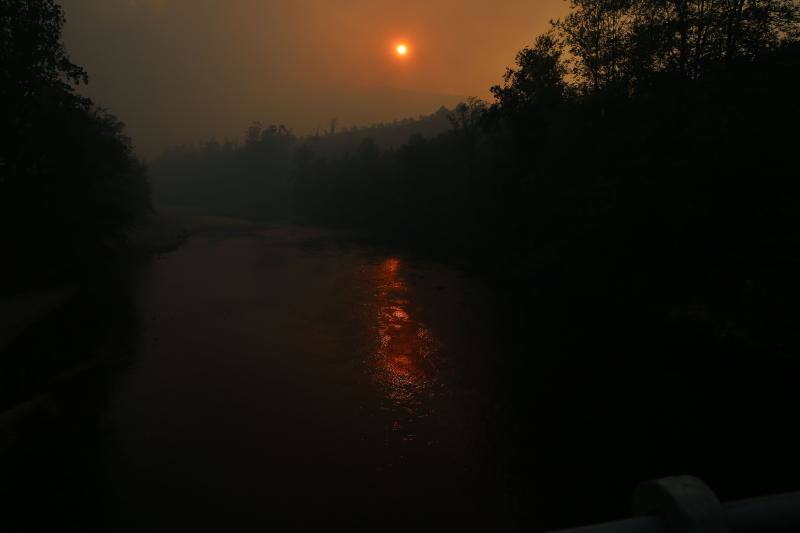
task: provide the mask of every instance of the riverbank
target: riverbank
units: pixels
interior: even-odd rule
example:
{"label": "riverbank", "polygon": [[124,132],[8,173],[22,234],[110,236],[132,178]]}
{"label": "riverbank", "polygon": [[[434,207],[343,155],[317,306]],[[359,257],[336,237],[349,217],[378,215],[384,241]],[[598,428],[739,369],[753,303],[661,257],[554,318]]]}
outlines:
{"label": "riverbank", "polygon": [[[0,442],[0,454],[8,445],[8,435],[17,432],[11,429],[20,426],[20,421],[35,415],[42,405],[46,405],[53,390],[64,386],[102,360],[92,337],[104,338],[105,334],[99,326],[107,316],[113,315],[128,298],[128,272],[138,260],[176,249],[194,231],[205,226],[230,224],[234,223],[217,220],[196,220],[171,212],[143,220],[127,231],[125,247],[113,247],[101,266],[93,263],[83,280],[77,279],[58,287],[47,287],[0,298]],[[86,332],[86,325],[93,324]]]}
{"label": "riverbank", "polygon": [[179,206],[165,206],[159,208],[157,214],[142,221],[130,229],[126,236],[129,249],[137,256],[166,253],[175,250],[185,242],[190,236],[203,231],[221,230],[228,231],[243,231],[252,230],[263,226],[263,224],[243,219],[225,216],[209,215]]}
{"label": "riverbank", "polygon": [[73,286],[68,286],[55,289],[38,291],[7,298],[0,299],[0,353],[9,346],[23,333],[30,327],[43,319],[57,309],[64,305],[77,294],[77,288]]}
{"label": "riverbank", "polygon": [[[98,325],[104,323],[117,330],[121,324],[103,321],[123,307],[130,307],[129,273],[138,262],[175,251],[192,236],[205,231],[247,232],[262,228],[263,224],[230,217],[201,214],[184,208],[168,206],[160,209],[159,213],[141,221],[126,232],[126,246],[116,251],[114,258],[102,267],[93,266],[93,274],[81,283],[27,292],[0,299],[0,455],[13,439],[7,437],[18,432],[21,422],[40,413],[42,405],[47,405],[53,390],[66,387],[77,377],[104,361],[112,350],[100,348],[107,333]],[[85,324],[96,324],[85,332]]]}

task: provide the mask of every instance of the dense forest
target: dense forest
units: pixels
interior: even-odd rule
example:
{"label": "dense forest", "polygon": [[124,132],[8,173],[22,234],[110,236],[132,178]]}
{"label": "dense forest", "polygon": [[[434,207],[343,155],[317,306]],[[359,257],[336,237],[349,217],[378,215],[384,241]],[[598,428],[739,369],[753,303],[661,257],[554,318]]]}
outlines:
{"label": "dense forest", "polygon": [[335,159],[350,153],[361,153],[365,150],[390,150],[399,148],[415,135],[432,138],[450,129],[449,111],[443,107],[432,115],[339,130],[336,119],[332,119],[327,130],[300,138],[284,125],[263,125],[256,121],[248,127],[244,136],[244,142],[211,140],[200,145],[181,146],[169,149],[152,162],[155,191],[159,203],[188,206],[220,213],[270,219],[291,217],[294,213],[288,201],[292,188],[292,175],[299,157],[309,153],[319,157]]}
{"label": "dense forest", "polygon": [[150,211],[150,192],[145,166],[134,155],[130,140],[123,134],[123,123],[76,91],[77,87],[88,82],[88,74],[68,58],[62,39],[64,15],[61,7],[52,0],[0,0],[0,135],[0,234],[4,248],[0,277],[0,295],[71,282],[81,283],[104,268],[103,263],[119,256],[125,247],[125,228]]}

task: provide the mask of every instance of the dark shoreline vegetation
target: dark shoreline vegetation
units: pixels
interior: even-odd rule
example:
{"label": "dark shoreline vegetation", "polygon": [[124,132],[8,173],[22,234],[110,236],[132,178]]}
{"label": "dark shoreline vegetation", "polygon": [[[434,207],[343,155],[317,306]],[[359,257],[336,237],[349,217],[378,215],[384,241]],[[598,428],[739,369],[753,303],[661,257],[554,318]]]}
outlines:
{"label": "dark shoreline vegetation", "polygon": [[[0,275],[0,297],[10,297],[41,289],[76,286],[81,294],[50,328],[71,329],[79,316],[95,318],[98,333],[111,326],[101,319],[133,320],[124,274],[138,252],[133,228],[146,226],[156,205],[181,205],[202,213],[347,230],[382,245],[463,267],[498,286],[507,328],[518,340],[513,354],[500,354],[491,362],[507,379],[494,424],[511,439],[497,444],[520,524],[534,523],[537,530],[626,515],[629,489],[642,479],[682,473],[704,476],[725,500],[795,489],[800,470],[792,418],[798,404],[800,289],[800,185],[798,169],[800,58],[798,3],[792,0],[572,0],[572,12],[519,54],[489,103],[474,99],[426,117],[349,130],[299,137],[283,126],[251,125],[242,143],[216,142],[171,149],[145,166],[136,156],[120,122],[75,91],[88,75],[68,59],[61,38],[64,16],[53,0],[0,0],[0,211],[4,253]],[[0,407],[13,405],[80,361],[23,361],[35,335],[3,353]],[[544,486],[530,481],[554,462],[564,476]],[[600,494],[580,486],[584,479],[601,480],[608,490]],[[58,349],[45,342],[32,350],[43,355]],[[532,517],[531,505],[549,512]],[[36,372],[24,383],[14,376]]]}
{"label": "dark shoreline vegetation", "polygon": [[0,5],[0,96],[3,125],[0,135],[0,209],[3,217],[2,241],[8,249],[0,271],[0,295],[89,278],[123,247],[124,228],[150,211],[150,193],[144,165],[134,156],[130,141],[123,133],[124,125],[113,116],[76,92],[76,87],[89,82],[87,73],[68,59],[61,37],[64,20],[62,9],[53,1],[3,0]]}
{"label": "dark shoreline vegetation", "polygon": [[[0,412],[50,389],[58,379],[84,366],[96,356],[93,341],[113,336],[112,317],[124,323],[129,309],[124,304],[126,270],[135,253],[125,243],[129,228],[152,213],[149,182],[144,164],[137,158],[119,120],[76,91],[80,85],[88,83],[88,73],[70,61],[61,38],[65,19],[61,7],[52,0],[0,0],[0,182],[0,238],[4,247],[0,269],[0,291],[2,319],[0,326]],[[87,324],[93,324],[94,339],[78,331]],[[39,317],[40,323],[25,324]]]}

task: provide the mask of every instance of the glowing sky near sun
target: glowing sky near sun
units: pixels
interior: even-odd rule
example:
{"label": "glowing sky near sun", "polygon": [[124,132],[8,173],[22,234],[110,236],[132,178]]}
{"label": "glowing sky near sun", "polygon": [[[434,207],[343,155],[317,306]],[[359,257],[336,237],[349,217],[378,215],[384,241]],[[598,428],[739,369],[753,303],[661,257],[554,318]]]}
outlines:
{"label": "glowing sky near sun", "polygon": [[[65,36],[68,52],[90,73],[89,95],[125,120],[136,145],[148,153],[167,145],[215,135],[221,138],[238,135],[251,120],[284,122],[299,131],[309,131],[337,116],[342,126],[432,112],[440,104],[449,104],[465,96],[488,97],[489,86],[499,82],[506,66],[511,64],[517,51],[546,29],[549,19],[560,16],[568,5],[562,0],[406,0],[400,3],[392,0],[198,0],[61,0],[67,16]],[[398,54],[398,45],[406,45],[406,54]]]}

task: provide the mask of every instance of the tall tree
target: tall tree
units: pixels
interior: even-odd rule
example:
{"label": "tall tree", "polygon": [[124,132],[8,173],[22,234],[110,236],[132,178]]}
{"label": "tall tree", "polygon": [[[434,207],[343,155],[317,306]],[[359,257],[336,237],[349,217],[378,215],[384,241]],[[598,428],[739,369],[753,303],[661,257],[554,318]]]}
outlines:
{"label": "tall tree", "polygon": [[800,2],[796,0],[570,0],[572,12],[554,23],[555,36],[565,47],[573,82],[586,94],[614,90],[625,93],[655,74],[668,72],[687,79],[698,79],[708,69],[723,62],[742,59],[751,60],[764,52],[775,48],[786,39],[797,35],[800,22]]}
{"label": "tall tree", "polygon": [[0,183],[0,231],[5,242],[16,249],[15,263],[1,265],[16,273],[32,275],[40,269],[82,265],[111,238],[120,238],[123,227],[150,210],[149,186],[144,166],[135,158],[130,141],[123,133],[123,124],[76,92],[76,87],[89,81],[87,73],[68,58],[62,38],[65,17],[61,7],[53,0],[0,0]]}
{"label": "tall tree", "polygon": [[572,10],[570,14],[553,24],[560,38],[569,50],[570,72],[583,91],[589,93],[597,93],[603,90],[622,87],[627,79],[627,62],[629,57],[630,33],[634,3],[630,0],[570,0]]}

